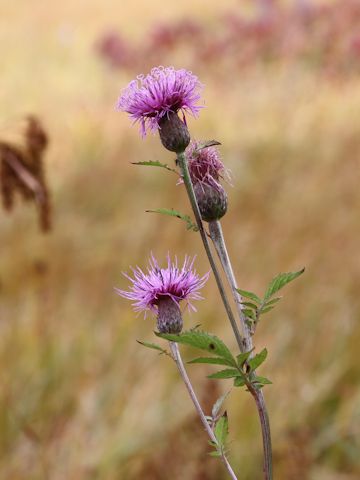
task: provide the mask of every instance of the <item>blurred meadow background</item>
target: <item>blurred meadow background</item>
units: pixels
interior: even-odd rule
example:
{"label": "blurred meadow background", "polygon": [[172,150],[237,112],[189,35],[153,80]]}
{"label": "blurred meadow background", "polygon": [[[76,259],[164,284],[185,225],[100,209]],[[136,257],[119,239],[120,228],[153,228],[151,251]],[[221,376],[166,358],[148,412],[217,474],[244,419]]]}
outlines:
{"label": "blurred meadow background", "polygon": [[[173,159],[154,135],[142,140],[126,115],[113,110],[120,91],[137,73],[147,73],[152,66],[163,65],[192,70],[204,84],[204,107],[198,120],[189,119],[190,132],[198,139],[219,139],[223,158],[233,177],[233,187],[228,187],[230,205],[223,223],[240,287],[260,293],[275,274],[307,267],[304,275],[284,291],[285,297],[276,310],[265,316],[257,332],[256,348],[268,347],[269,357],[260,372],[275,384],[265,388],[272,428],[276,480],[352,480],[360,477],[360,377],[359,354],[360,330],[359,179],[360,125],[360,2],[356,0],[316,1],[246,1],[184,0],[180,2],[91,0],[45,2],[38,0],[0,0],[0,86],[0,140],[21,145],[26,114],[38,115],[50,139],[45,156],[46,177],[52,205],[52,230],[45,234],[39,230],[34,205],[18,201],[11,213],[0,210],[0,478],[6,480],[226,479],[225,471],[217,460],[208,456],[208,443],[172,361],[140,346],[135,339],[153,341],[154,320],[136,317],[128,302],[114,294],[113,286],[126,288],[128,282],[121,274],[133,265],[145,266],[151,250],[161,260],[168,253],[197,255],[197,270],[202,274],[209,269],[199,237],[178,220],[144,212],[162,206],[190,213],[183,186],[176,186],[176,176],[161,169],[133,166],[130,162],[156,160],[171,164]],[[241,479],[261,479],[261,440],[256,410],[249,395],[240,389],[233,392],[226,404],[230,419],[231,459]],[[212,277],[203,292],[206,300],[197,304],[199,313],[185,316],[189,328],[199,323],[235,347]],[[214,369],[193,365],[189,370],[206,410],[231,385],[205,379]],[[186,359],[193,358],[195,352],[184,351]]]}

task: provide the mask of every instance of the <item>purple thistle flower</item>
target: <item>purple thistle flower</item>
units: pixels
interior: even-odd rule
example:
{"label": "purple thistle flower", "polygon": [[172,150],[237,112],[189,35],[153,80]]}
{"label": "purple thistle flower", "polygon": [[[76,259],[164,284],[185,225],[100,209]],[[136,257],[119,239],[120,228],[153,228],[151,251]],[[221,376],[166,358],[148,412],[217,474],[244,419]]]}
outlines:
{"label": "purple thistle flower", "polygon": [[205,284],[209,276],[209,272],[202,277],[200,277],[193,268],[195,257],[192,260],[186,255],[182,266],[180,269],[176,256],[173,264],[168,254],[166,268],[161,268],[152,254],[146,273],[138,267],[132,269],[134,277],[132,278],[124,272],[124,276],[129,279],[132,284],[129,291],[115,289],[118,294],[123,297],[134,301],[133,306],[135,311],[144,311],[146,316],[148,309],[157,315],[159,308],[159,303],[165,299],[170,299],[178,305],[181,300],[186,300],[188,308],[197,311],[190,301],[203,299],[200,295],[199,291]]}
{"label": "purple thistle flower", "polygon": [[[196,141],[192,141],[185,152],[192,182],[194,187],[194,191],[202,218],[205,222],[211,222],[219,219],[224,216],[227,210],[228,200],[226,192],[220,183],[220,179],[230,180],[230,175],[221,160],[217,148],[213,146],[201,148],[201,143]],[[180,179],[179,183],[184,182]]]}
{"label": "purple thistle flower", "polygon": [[136,122],[140,122],[142,136],[146,135],[147,130],[152,131],[159,129],[159,123],[165,116],[169,117],[170,113],[176,113],[182,111],[185,124],[185,113],[190,113],[194,116],[198,115],[199,111],[202,107],[195,104],[200,100],[200,91],[202,86],[197,77],[190,72],[184,69],[176,70],[172,67],[162,67],[160,66],[152,69],[149,75],[139,75],[136,80],[131,81],[127,87],[123,90],[117,104],[117,109],[129,113],[130,117]]}
{"label": "purple thistle flower", "polygon": [[188,161],[188,165],[192,181],[194,185],[198,183],[211,186],[217,190],[221,187],[219,181],[220,179],[224,179],[230,182],[230,171],[224,166],[217,148],[213,146],[199,149],[202,143],[194,140],[189,145],[185,152]]}

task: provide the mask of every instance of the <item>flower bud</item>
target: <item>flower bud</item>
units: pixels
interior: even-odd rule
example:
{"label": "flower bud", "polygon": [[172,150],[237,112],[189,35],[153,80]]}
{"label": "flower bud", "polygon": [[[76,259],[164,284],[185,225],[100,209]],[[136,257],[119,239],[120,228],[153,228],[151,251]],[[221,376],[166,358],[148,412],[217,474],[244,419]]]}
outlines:
{"label": "flower bud", "polygon": [[168,296],[163,296],[158,302],[157,326],[160,333],[168,333],[177,334],[181,332],[183,325],[182,315],[180,309],[179,304],[170,297]]}
{"label": "flower bud", "polygon": [[187,127],[185,123],[179,118],[177,114],[173,112],[170,112],[159,120],[159,133],[161,141],[164,147],[169,150],[173,152],[178,153],[183,152],[190,143],[190,135]]}
{"label": "flower bud", "polygon": [[194,184],[194,189],[200,212],[203,220],[209,222],[219,219],[224,216],[227,210],[228,201],[226,192],[222,186],[217,183],[213,185],[199,182]]}

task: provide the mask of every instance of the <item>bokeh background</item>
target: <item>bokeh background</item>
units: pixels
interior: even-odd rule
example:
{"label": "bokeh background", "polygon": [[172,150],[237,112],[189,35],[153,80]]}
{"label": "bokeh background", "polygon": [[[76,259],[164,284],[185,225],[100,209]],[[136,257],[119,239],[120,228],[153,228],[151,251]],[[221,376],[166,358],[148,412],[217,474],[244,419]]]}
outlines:
{"label": "bokeh background", "polygon": [[[260,372],[275,383],[265,389],[272,427],[276,479],[350,480],[359,478],[360,417],[359,358],[360,327],[359,184],[360,124],[360,2],[356,0],[316,1],[246,1],[184,0],[180,2],[91,0],[44,2],[40,0],[1,0],[0,33],[1,68],[0,93],[0,140],[20,143],[25,114],[36,114],[41,120],[51,140],[45,158],[47,181],[52,200],[53,230],[46,235],[39,231],[34,205],[18,202],[12,214],[0,210],[0,478],[5,480],[226,479],[220,462],[208,456],[208,443],[172,361],[140,346],[135,340],[153,340],[153,320],[136,317],[128,302],[114,294],[113,286],[125,288],[128,281],[120,274],[132,265],[145,266],[151,249],[160,259],[170,253],[197,255],[197,269],[201,274],[209,269],[200,240],[178,220],[146,213],[146,209],[165,207],[190,212],[183,186],[175,186],[176,176],[164,170],[134,166],[130,162],[156,160],[172,164],[173,158],[153,135],[142,141],[125,114],[113,110],[119,91],[136,75],[160,64],[190,69],[204,82],[204,107],[198,120],[188,120],[194,138],[220,140],[223,159],[233,176],[233,187],[227,187],[231,203],[223,224],[240,287],[261,293],[275,274],[306,267],[306,274],[286,289],[284,301],[263,319],[257,333],[256,348],[268,347],[269,357]],[[226,403],[230,421],[230,457],[241,478],[261,479],[261,442],[257,413],[250,396],[238,388]],[[203,292],[206,301],[198,302],[198,313],[185,318],[189,327],[200,323],[235,347],[212,277]],[[190,372],[206,410],[231,385],[205,379],[212,367],[192,366]],[[195,352],[184,351],[185,358],[191,359]]]}

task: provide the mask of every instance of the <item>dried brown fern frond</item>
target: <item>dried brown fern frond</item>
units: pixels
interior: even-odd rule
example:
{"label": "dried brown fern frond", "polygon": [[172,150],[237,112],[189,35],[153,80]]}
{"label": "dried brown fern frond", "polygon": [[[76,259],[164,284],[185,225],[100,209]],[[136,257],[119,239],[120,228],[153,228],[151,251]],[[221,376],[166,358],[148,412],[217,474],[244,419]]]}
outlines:
{"label": "dried brown fern frond", "polygon": [[4,209],[9,211],[13,208],[14,202],[14,197],[16,192],[26,201],[33,201],[37,207],[39,218],[39,224],[42,231],[47,232],[51,227],[51,212],[48,187],[46,181],[44,173],[44,165],[43,156],[48,143],[48,139],[47,135],[38,119],[33,116],[27,117],[27,126],[25,132],[25,141],[23,146],[13,145],[7,142],[0,142],[0,178],[1,196]]}

